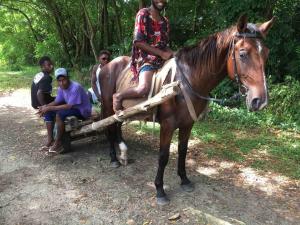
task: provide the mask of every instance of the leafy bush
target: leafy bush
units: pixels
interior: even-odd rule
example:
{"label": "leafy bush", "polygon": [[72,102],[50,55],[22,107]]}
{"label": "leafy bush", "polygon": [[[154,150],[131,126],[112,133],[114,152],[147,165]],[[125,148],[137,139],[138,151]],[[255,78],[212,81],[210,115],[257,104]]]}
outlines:
{"label": "leafy bush", "polygon": [[300,126],[300,82],[293,78],[288,76],[284,83],[273,85],[270,88],[270,103],[267,109],[266,114],[274,119],[273,124],[280,125],[284,126],[290,124],[298,128],[299,130]]}
{"label": "leafy bush", "polygon": [[271,85],[269,89],[269,104],[265,110],[255,113],[249,112],[246,108],[245,103],[239,108],[234,108],[224,107],[214,103],[211,104],[211,111],[209,117],[214,120],[227,123],[234,123],[230,125],[239,126],[255,127],[256,125],[263,126],[278,126],[282,128],[292,128],[300,131],[300,82],[295,79],[291,77],[287,77],[286,81],[284,83]]}

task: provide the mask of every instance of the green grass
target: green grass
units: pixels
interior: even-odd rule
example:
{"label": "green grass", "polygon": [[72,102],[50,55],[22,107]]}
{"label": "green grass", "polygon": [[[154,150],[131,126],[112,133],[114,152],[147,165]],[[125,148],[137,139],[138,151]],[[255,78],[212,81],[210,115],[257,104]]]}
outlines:
{"label": "green grass", "polygon": [[31,67],[27,67],[20,71],[11,71],[1,70],[0,73],[0,93],[8,92],[11,91],[22,88],[30,88],[32,80],[34,76],[39,70],[38,68]]}
{"label": "green grass", "polygon": [[[199,140],[200,144],[199,148],[211,159],[222,160],[227,160],[240,163],[246,166],[265,171],[271,171],[279,173],[295,179],[300,179],[300,132],[295,130],[288,130],[270,126],[260,118],[261,114],[256,114],[250,113],[242,109],[223,109],[213,106],[213,110],[205,121],[199,122],[194,125],[192,132],[192,137]],[[141,132],[152,133],[152,123],[143,124],[136,123],[132,125]],[[156,128],[153,133],[159,138],[159,125],[156,125]],[[177,141],[176,132],[172,141]]]}
{"label": "green grass", "polygon": [[[40,71],[40,67],[23,67],[21,71],[12,71],[4,69],[0,70],[0,94],[22,88],[30,88],[34,75]],[[72,80],[75,80],[82,84],[86,90],[91,87],[90,86],[90,76],[89,71],[88,69],[84,69],[81,71],[70,70],[70,75]],[[54,79],[53,82],[53,92],[54,94],[57,88],[57,84]]]}
{"label": "green grass", "polygon": [[[255,168],[267,171],[272,171],[280,173],[296,179],[300,179],[300,133],[297,131],[290,131],[277,128],[271,128],[264,125],[248,126],[247,123],[240,123],[235,120],[227,120],[224,116],[226,115],[219,115],[219,119],[214,118],[210,118],[200,123],[195,124],[192,133],[194,137],[199,139],[205,146],[205,154],[210,158],[215,158],[229,160],[238,162],[242,162]],[[221,123],[224,119],[227,123]]]}

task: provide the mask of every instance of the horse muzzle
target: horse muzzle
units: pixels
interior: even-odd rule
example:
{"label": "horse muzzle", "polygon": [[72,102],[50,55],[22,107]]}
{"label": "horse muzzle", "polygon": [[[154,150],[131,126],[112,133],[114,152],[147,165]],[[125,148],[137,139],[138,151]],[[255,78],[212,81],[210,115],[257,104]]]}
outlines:
{"label": "horse muzzle", "polygon": [[266,107],[268,103],[268,100],[267,95],[266,93],[266,97],[261,97],[255,96],[257,97],[251,97],[251,93],[250,95],[248,92],[246,102],[248,110],[254,112],[259,111]]}

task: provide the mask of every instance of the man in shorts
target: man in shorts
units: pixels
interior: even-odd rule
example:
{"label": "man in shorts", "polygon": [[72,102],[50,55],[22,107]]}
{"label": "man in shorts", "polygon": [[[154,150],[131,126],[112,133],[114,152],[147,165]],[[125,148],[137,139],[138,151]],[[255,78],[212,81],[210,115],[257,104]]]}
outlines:
{"label": "man in shorts", "polygon": [[55,77],[58,83],[59,88],[56,97],[54,101],[46,105],[40,107],[39,110],[40,115],[44,116],[46,122],[47,121],[56,122],[57,128],[57,135],[53,145],[49,150],[49,153],[59,153],[62,149],[62,143],[61,141],[65,128],[64,122],[66,117],[71,116],[75,116],[80,119],[88,119],[91,115],[91,104],[84,88],[78,83],[70,80],[67,70],[64,68],[60,68],[55,71]]}
{"label": "man in shorts", "polygon": [[[41,70],[41,72],[37,73],[34,77],[31,87],[31,104],[34,109],[38,109],[39,106],[45,105],[53,101],[54,97],[51,96],[52,90],[52,81],[51,72],[52,74],[54,68],[53,64],[51,60],[48,56],[44,56],[40,58],[39,63]],[[47,140],[46,144],[42,147],[42,149],[46,149],[50,147],[53,143],[53,128],[54,126],[52,122],[47,122],[46,120],[47,136]]]}
{"label": "man in shorts", "polygon": [[[173,52],[168,48],[169,40],[169,23],[167,18],[161,15],[161,13],[165,8],[168,0],[152,0],[150,7],[141,9],[137,14],[135,24],[134,37],[132,53],[131,69],[134,74],[134,79],[139,81],[136,87],[128,89],[120,93],[113,94],[113,107],[115,112],[122,109],[122,100],[130,98],[138,98],[146,96],[150,92],[152,77],[154,72],[161,68],[165,61],[169,59],[173,56]],[[137,65],[140,60],[141,62],[141,66]]]}

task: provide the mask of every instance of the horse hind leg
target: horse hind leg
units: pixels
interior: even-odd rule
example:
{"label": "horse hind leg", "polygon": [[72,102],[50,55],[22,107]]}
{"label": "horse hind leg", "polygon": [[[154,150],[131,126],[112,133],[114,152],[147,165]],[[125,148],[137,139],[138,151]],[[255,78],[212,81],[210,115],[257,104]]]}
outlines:
{"label": "horse hind leg", "polygon": [[179,154],[178,159],[178,175],[180,176],[181,180],[181,187],[184,191],[188,192],[192,192],[194,189],[194,185],[188,178],[186,174],[186,166],[185,168],[186,162],[186,157],[188,146],[188,142],[191,132],[191,130],[192,126],[188,127],[182,128],[179,129],[179,135],[178,154]]}
{"label": "horse hind leg", "polygon": [[109,152],[111,160],[110,165],[113,168],[117,168],[121,165],[119,161],[118,160],[116,152],[115,145],[114,145],[116,141],[116,125],[114,124],[107,129],[106,135],[109,142],[110,146]]}
{"label": "horse hind leg", "polygon": [[128,164],[128,148],[122,136],[122,123],[118,123],[117,126],[117,143],[120,150],[120,153],[119,160],[122,165],[127,166]]}

